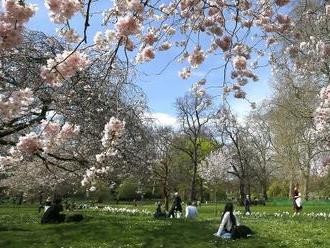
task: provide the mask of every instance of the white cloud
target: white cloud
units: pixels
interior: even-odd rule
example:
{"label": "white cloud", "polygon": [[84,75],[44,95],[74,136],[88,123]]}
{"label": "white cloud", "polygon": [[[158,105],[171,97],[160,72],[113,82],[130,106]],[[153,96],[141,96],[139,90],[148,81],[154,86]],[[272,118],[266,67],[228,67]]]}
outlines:
{"label": "white cloud", "polygon": [[156,113],[147,113],[146,116],[147,118],[151,118],[156,125],[163,126],[170,126],[176,128],[178,127],[178,123],[176,117],[166,113],[158,112],[154,112]]}

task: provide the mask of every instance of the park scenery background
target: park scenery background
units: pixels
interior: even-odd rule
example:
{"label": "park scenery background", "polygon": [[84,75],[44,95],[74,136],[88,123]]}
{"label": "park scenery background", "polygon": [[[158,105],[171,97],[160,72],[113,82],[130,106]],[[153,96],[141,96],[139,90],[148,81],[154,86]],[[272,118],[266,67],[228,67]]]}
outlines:
{"label": "park scenery background", "polygon": [[196,220],[176,219],[155,219],[152,215],[156,206],[151,203],[138,203],[137,207],[132,205],[118,205],[114,204],[110,206],[105,204],[65,213],[82,213],[86,219],[79,223],[68,223],[52,225],[40,225],[40,216],[37,212],[36,206],[27,205],[18,207],[13,205],[1,206],[0,211],[0,247],[7,247],[145,247],[240,247],[244,248],[255,247],[312,247],[330,247],[330,221],[329,201],[310,202],[304,206],[304,211],[299,215],[293,215],[290,201],[275,201],[263,206],[252,206],[252,214],[248,216],[243,215],[243,208],[237,206],[238,215],[242,223],[252,228],[255,234],[248,239],[232,240],[223,240],[213,236],[219,225],[220,213],[224,205],[218,204],[218,214],[215,215],[215,204],[203,204],[199,209],[200,216]]}
{"label": "park scenery background", "polygon": [[[330,187],[330,0],[43,0],[2,0],[0,11],[0,247],[257,247],[329,247]],[[225,240],[214,237],[225,202],[232,202],[243,222],[255,232],[251,239]],[[153,216],[157,201],[162,211],[171,212],[180,199],[186,203],[193,202],[198,205],[199,215],[195,220],[168,218],[156,220]],[[63,214],[84,217],[79,223],[41,224],[41,218],[49,214],[47,203],[57,216],[56,223],[63,219],[61,203],[64,207]],[[244,215],[243,206],[251,203],[252,215]],[[297,209],[301,199],[303,208]]]}

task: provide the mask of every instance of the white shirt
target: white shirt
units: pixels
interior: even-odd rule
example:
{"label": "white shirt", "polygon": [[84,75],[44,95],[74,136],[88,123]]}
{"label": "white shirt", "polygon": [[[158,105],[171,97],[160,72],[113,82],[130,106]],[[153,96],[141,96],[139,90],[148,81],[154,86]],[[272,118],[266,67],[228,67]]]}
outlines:
{"label": "white shirt", "polygon": [[301,207],[302,205],[301,193],[299,193],[297,198],[295,200],[298,207]]}
{"label": "white shirt", "polygon": [[[225,229],[229,231],[230,231],[232,227],[232,223],[230,217],[230,213],[229,211],[225,213],[220,224],[218,231],[216,234],[218,236],[220,236],[223,230]],[[239,223],[238,218],[234,215],[236,219],[236,224],[238,227]]]}
{"label": "white shirt", "polygon": [[193,206],[190,205],[186,207],[185,216],[187,218],[194,218],[198,216],[198,211],[196,207],[194,206]]}

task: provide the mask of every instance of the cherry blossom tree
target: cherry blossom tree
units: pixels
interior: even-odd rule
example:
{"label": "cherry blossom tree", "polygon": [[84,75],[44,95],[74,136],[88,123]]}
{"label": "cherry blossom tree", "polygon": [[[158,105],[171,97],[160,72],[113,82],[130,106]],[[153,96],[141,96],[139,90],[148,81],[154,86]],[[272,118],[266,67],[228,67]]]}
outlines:
{"label": "cherry blossom tree", "polygon": [[[1,59],[3,66],[0,112],[1,116],[0,129],[1,155],[0,153],[1,168],[7,167],[24,160],[29,161],[35,157],[41,160],[47,167],[58,167],[69,173],[79,173],[82,177],[82,171],[91,168],[85,173],[91,176],[89,171],[97,171],[106,174],[117,165],[121,166],[119,170],[123,171],[123,164],[126,164],[126,171],[141,170],[145,156],[138,147],[146,145],[148,135],[145,129],[144,116],[145,110],[144,95],[127,77],[126,70],[122,71],[120,62],[116,63],[117,68],[109,75],[99,60],[94,60],[85,71],[78,71],[73,75],[65,69],[57,70],[58,75],[70,75],[70,79],[66,78],[60,85],[44,84],[40,71],[44,68],[42,64],[48,59],[49,64],[53,63],[58,53],[65,49],[66,44],[58,41],[41,33],[25,32],[23,38],[23,43],[12,51],[5,54]],[[103,166],[100,157],[115,156],[118,151],[114,164]],[[112,116],[121,116],[128,124],[124,133],[124,122]],[[122,136],[126,137],[119,144],[118,139]],[[138,170],[136,164],[142,164]],[[77,64],[73,60],[69,64]],[[76,59],[73,55],[69,59]],[[79,166],[72,166],[72,162]],[[119,154],[118,149],[122,150]]]}
{"label": "cherry blossom tree", "polygon": [[229,169],[230,170],[231,163],[230,165],[230,158],[226,156],[222,150],[220,149],[219,149],[212,152],[202,161],[201,162],[198,171],[199,176],[205,181],[212,187],[214,188],[214,200],[216,204],[215,210],[215,214],[217,214],[217,192],[216,187],[219,182],[222,181],[227,178]]}

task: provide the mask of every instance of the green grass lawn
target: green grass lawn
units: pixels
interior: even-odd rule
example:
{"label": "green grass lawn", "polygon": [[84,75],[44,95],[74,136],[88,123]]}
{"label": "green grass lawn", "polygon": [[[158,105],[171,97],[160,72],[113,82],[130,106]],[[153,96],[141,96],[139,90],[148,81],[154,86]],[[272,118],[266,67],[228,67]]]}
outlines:
{"label": "green grass lawn", "polygon": [[[67,223],[55,225],[39,225],[40,216],[37,212],[35,207],[26,207],[0,206],[0,248],[23,247],[112,247],[209,247],[294,247],[300,248],[313,247],[330,247],[330,209],[329,204],[319,204],[305,204],[303,215],[292,217],[292,210],[289,204],[252,207],[252,211],[257,215],[247,216],[241,216],[241,222],[248,226],[257,233],[253,237],[245,240],[228,241],[222,240],[213,236],[219,224],[219,216],[215,216],[215,205],[204,205],[199,209],[200,215],[197,220],[189,221],[182,219],[172,219],[156,220],[151,216],[144,215],[130,216],[122,214],[114,214],[99,210],[79,210],[75,211],[83,214],[85,218],[82,223]],[[328,217],[320,216],[308,216],[307,213],[326,212]],[[154,210],[154,205],[140,205],[138,209]],[[274,213],[282,213],[287,211],[291,214],[275,217]],[[125,207],[132,208],[132,206],[117,206],[113,207]],[[220,204],[219,210],[224,207]],[[242,212],[243,208],[237,208]]]}

